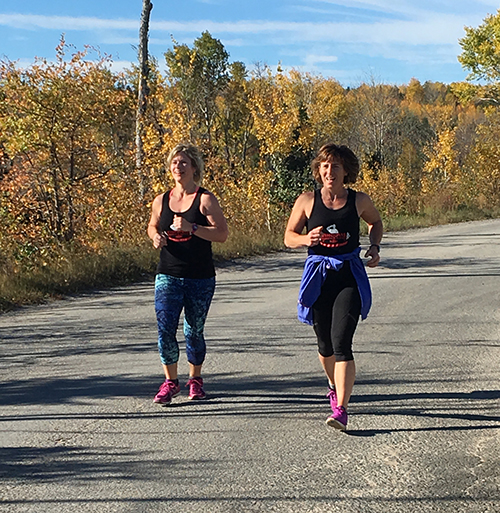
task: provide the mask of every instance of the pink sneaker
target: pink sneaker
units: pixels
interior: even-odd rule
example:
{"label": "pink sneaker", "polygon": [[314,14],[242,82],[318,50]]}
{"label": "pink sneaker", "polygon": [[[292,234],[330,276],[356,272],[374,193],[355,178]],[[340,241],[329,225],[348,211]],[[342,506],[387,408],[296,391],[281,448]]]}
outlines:
{"label": "pink sneaker", "polygon": [[200,377],[194,377],[189,379],[187,385],[190,389],[188,398],[191,400],[196,400],[205,399],[206,395],[203,389],[203,379]]}
{"label": "pink sneaker", "polygon": [[160,404],[165,405],[170,403],[172,398],[180,393],[180,385],[174,383],[174,381],[167,379],[160,387],[159,391],[154,398],[154,402]]}
{"label": "pink sneaker", "polygon": [[335,389],[333,389],[329,388],[327,395],[327,398],[329,398],[330,403],[332,411],[333,413],[337,405],[337,398]]}
{"label": "pink sneaker", "polygon": [[333,414],[326,420],[326,424],[336,429],[340,430],[345,431],[347,426],[348,421],[348,417],[346,409],[342,406],[338,406],[333,409]]}

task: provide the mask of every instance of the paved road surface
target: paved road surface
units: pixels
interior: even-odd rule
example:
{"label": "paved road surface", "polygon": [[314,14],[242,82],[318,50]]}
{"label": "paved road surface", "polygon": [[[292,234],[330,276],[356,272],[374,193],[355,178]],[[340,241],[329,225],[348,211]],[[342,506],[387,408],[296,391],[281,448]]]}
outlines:
{"label": "paved road surface", "polygon": [[[471,513],[500,512],[500,220],[388,234],[383,243],[381,267],[370,271],[375,303],[368,319],[360,324],[355,341],[358,378],[351,404],[349,430],[343,434],[324,425],[329,409],[311,328],[295,320],[295,305],[304,252],[286,252],[238,263],[218,270],[219,285],[207,326],[209,351],[205,369],[206,387],[211,399],[204,403],[188,402],[186,390],[166,409],[151,403],[162,378],[157,354],[152,283],[147,283],[81,296],[0,316],[0,510],[8,512],[355,512],[457,512]],[[179,367],[184,379],[187,367],[184,353]]]}

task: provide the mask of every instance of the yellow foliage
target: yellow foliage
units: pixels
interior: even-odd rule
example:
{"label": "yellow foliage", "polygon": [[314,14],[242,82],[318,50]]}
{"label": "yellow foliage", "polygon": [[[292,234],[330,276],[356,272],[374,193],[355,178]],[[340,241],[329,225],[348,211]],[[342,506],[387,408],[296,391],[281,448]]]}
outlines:
{"label": "yellow foliage", "polygon": [[480,207],[492,207],[500,205],[500,116],[496,112],[491,114],[489,119],[490,123],[479,127],[477,131],[477,142],[471,150],[466,161],[463,174],[466,187],[467,197],[467,203],[471,204],[477,201]]}
{"label": "yellow foliage", "polygon": [[356,188],[368,194],[381,212],[389,217],[404,213],[410,213],[414,211],[414,202],[418,201],[418,197],[411,185],[407,180],[403,171],[400,166],[395,170],[391,170],[385,167],[381,168],[375,177],[373,172],[363,164],[361,171],[361,177],[356,184]]}
{"label": "yellow foliage", "polygon": [[422,189],[424,193],[432,193],[450,185],[458,183],[461,177],[460,169],[458,165],[457,154],[455,148],[455,135],[456,129],[445,129],[439,133],[436,141],[434,145],[428,149],[427,155],[428,159],[424,166],[423,170]]}
{"label": "yellow foliage", "polygon": [[294,103],[292,87],[294,82],[288,77],[279,73],[276,77],[271,76],[271,71],[267,70],[266,76],[251,79],[249,86],[249,107],[254,119],[254,132],[261,144],[261,154],[285,154],[290,151],[293,141],[293,131],[297,127],[299,118],[297,107]]}
{"label": "yellow foliage", "polygon": [[[45,250],[49,245],[69,241],[98,250],[104,241],[143,240],[152,199],[173,185],[164,161],[172,147],[181,141],[190,141],[202,149],[206,170],[203,185],[217,195],[234,232],[251,234],[280,225],[283,207],[293,195],[309,185],[305,178],[310,158],[326,140],[349,145],[363,161],[358,188],[367,192],[386,216],[416,212],[435,198],[452,208],[461,203],[486,205],[500,197],[500,121],[495,103],[479,106],[469,100],[473,92],[470,87],[420,84],[416,79],[401,87],[366,83],[355,89],[345,90],[337,81],[296,71],[272,73],[267,67],[248,78],[243,65],[227,74],[227,86],[211,94],[191,81],[168,81],[156,68],[152,74],[142,137],[144,156],[142,169],[135,168],[135,74],[127,80],[109,70],[107,60],[91,61],[83,51],[67,57],[63,40],[53,63],[42,59],[22,71],[10,62],[0,63],[0,251],[10,243],[26,249],[23,254]],[[192,77],[197,54],[180,44],[171,63],[178,75]],[[422,152],[422,147],[434,131],[435,141]],[[442,98],[432,103],[425,95],[429,92]],[[275,194],[278,185],[286,194]],[[412,137],[421,137],[419,147]]]}

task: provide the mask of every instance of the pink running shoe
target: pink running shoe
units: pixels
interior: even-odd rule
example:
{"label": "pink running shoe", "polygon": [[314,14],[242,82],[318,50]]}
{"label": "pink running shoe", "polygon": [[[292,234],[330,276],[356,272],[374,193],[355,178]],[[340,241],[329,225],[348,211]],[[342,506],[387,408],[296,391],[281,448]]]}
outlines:
{"label": "pink running shoe", "polygon": [[154,398],[154,402],[160,404],[165,405],[170,403],[172,398],[176,396],[180,393],[180,385],[178,384],[176,385],[174,381],[167,379],[160,387],[158,392]]}
{"label": "pink running shoe", "polygon": [[329,398],[330,403],[332,411],[333,412],[334,412],[336,407],[337,407],[337,398],[335,389],[333,389],[329,388],[328,392],[326,397]]}
{"label": "pink running shoe", "polygon": [[194,377],[189,379],[187,385],[190,389],[188,398],[191,400],[196,400],[205,399],[206,395],[203,389],[203,379],[200,377]]}
{"label": "pink running shoe", "polygon": [[343,431],[345,431],[347,426],[348,421],[348,417],[346,409],[342,406],[338,406],[334,408],[333,413],[326,421],[326,424],[336,429]]}

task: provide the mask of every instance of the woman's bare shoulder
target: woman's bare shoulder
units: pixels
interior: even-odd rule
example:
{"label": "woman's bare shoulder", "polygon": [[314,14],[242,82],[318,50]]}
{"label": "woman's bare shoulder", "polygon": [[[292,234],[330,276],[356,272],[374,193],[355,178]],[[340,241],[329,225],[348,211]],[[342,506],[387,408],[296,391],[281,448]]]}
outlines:
{"label": "woman's bare shoulder", "polygon": [[305,191],[299,195],[296,201],[296,204],[305,205],[311,203],[314,199],[314,191]]}

